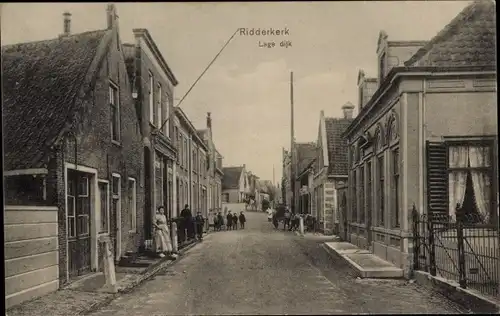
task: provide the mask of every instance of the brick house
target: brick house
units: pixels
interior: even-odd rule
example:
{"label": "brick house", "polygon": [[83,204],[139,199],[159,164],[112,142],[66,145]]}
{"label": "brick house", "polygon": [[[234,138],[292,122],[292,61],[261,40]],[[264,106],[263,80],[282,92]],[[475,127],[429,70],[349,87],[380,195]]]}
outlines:
{"label": "brick house", "polygon": [[[107,29],[75,34],[70,33],[70,14],[65,14],[64,32],[59,38],[2,47],[4,138],[6,181],[9,203],[21,199],[18,203],[42,201],[58,207],[59,279],[61,285],[80,275],[99,270],[103,261],[98,239],[109,238],[116,261],[127,251],[136,251],[143,238],[141,227],[144,202],[142,190],[144,182],[142,173],[143,165],[140,129],[126,70],[114,4],[107,8]],[[41,175],[38,189],[44,192],[33,197],[19,197],[16,188],[28,186],[31,175]]]}
{"label": "brick house", "polygon": [[213,130],[211,113],[208,111],[206,119],[206,128],[197,130],[198,135],[208,147],[207,157],[208,179],[207,185],[208,193],[207,195],[208,199],[208,207],[209,217],[210,219],[215,212],[222,211],[222,188],[223,166],[222,168],[223,161],[223,157],[217,149],[213,139]]}
{"label": "brick house", "polygon": [[342,134],[353,120],[352,114],[354,106],[349,102],[342,106],[344,114],[343,118],[333,118],[325,117],[323,111],[321,111],[318,133],[316,153],[316,162],[314,171],[312,187],[313,193],[313,215],[317,216],[322,224],[321,228],[325,234],[339,234],[339,221],[341,217],[339,213],[338,193],[337,189],[347,183],[348,174],[347,169],[347,149]]}
{"label": "brick house", "polygon": [[410,211],[414,205],[421,214],[439,214],[454,217],[456,204],[459,203],[482,218],[484,222],[494,223],[498,221],[497,197],[498,193],[497,181],[491,181],[498,178],[496,151],[498,146],[497,125],[495,4],[489,1],[476,1],[467,7],[442,30],[428,42],[389,41],[384,31],[380,33],[377,52],[379,68],[378,88],[366,104],[361,100],[361,111],[344,134],[349,146],[348,232],[347,236],[351,243],[370,250],[375,254],[403,269],[406,275],[410,274],[412,246],[409,240],[411,228]]}
{"label": "brick house", "polygon": [[177,208],[179,211],[188,203],[194,215],[197,211],[201,211],[204,218],[208,217],[208,198],[207,193],[208,173],[207,158],[208,146],[199,136],[196,129],[187,116],[181,108],[175,107],[174,137],[177,141],[177,146],[178,156],[176,172],[177,186]]}
{"label": "brick house", "polygon": [[296,161],[296,166],[295,168],[296,172],[294,182],[295,180],[295,209],[298,213],[311,214],[314,216],[313,212],[313,193],[312,188],[314,164],[316,163],[316,144],[312,142],[310,143],[295,143],[294,146]]}
{"label": "brick house", "polygon": [[175,180],[177,152],[173,139],[173,125],[171,117],[173,110],[174,89],[178,82],[147,29],[134,29],[135,44],[124,44],[123,49],[130,83],[133,88],[136,112],[139,120],[142,139],[145,183],[144,192],[145,208],[142,228],[144,231],[146,240],[152,240],[153,232],[153,221],[156,209],[161,205],[165,207],[167,218],[175,217],[177,213],[175,207],[176,203]]}

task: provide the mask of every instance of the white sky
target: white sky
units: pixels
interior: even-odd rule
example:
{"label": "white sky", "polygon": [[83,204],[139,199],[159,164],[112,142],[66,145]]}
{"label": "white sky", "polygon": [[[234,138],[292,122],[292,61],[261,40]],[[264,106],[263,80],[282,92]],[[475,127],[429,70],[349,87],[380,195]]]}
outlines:
{"label": "white sky", "polygon": [[[206,112],[212,112],[215,143],[223,156],[225,166],[246,164],[247,168],[262,179],[272,180],[274,164],[276,183],[281,179],[282,147],[290,148],[290,71],[294,71],[295,135],[298,142],[316,141],[319,113],[323,108],[326,116],[341,116],[341,105],[348,101],[357,104],[356,82],[359,68],[364,69],[368,76],[376,76],[376,46],[379,30],[386,30],[390,40],[429,40],[471,1],[347,1],[343,2],[167,3],[117,3],[122,42],[133,42],[132,28],[147,28],[179,81],[174,97],[180,99],[236,29],[241,27],[256,28],[289,28],[290,36],[253,37],[237,35],[183,102],[182,107],[197,128],[204,128]],[[106,27],[106,3],[9,3],[0,5],[2,45],[57,37],[62,32],[63,22],[62,13],[67,10],[72,13],[72,34]],[[258,41],[276,41],[277,48],[259,48]],[[285,48],[278,47],[281,40],[290,40],[293,47]]]}

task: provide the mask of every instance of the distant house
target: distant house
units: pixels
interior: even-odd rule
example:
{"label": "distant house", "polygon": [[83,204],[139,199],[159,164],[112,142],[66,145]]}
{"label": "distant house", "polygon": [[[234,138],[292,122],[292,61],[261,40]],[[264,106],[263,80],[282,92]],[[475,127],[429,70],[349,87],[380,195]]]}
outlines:
{"label": "distant house", "polygon": [[348,153],[347,147],[345,141],[342,137],[342,134],[353,120],[353,112],[354,106],[349,102],[342,107],[343,113],[343,118],[333,118],[325,117],[321,110],[318,134],[316,156],[312,188],[313,192],[312,205],[312,211],[313,215],[318,217],[319,222],[323,224],[321,228],[327,234],[339,234],[339,222],[342,217],[339,213],[339,206],[337,189],[347,183]]}
{"label": "distant house", "polygon": [[[17,245],[5,245],[5,266],[16,264],[23,269],[44,269],[29,274],[30,282],[21,281],[17,289],[24,291],[23,298],[31,290],[39,294],[48,288],[49,281],[59,279],[61,285],[84,274],[101,269],[103,258],[99,245],[100,238],[110,238],[113,256],[117,262],[128,251],[136,251],[144,238],[142,226],[144,203],[142,190],[144,186],[141,132],[126,69],[114,5],[109,5],[107,13],[107,29],[74,34],[70,33],[70,14],[65,14],[64,33],[58,38],[48,40],[10,45],[2,47],[3,110],[4,122],[4,161],[7,204],[42,204],[58,206],[57,237],[48,237],[21,248]],[[45,281],[38,289],[30,289],[29,284],[35,284],[34,277]],[[32,237],[45,237],[34,232],[42,233],[45,229],[33,229]],[[11,288],[7,288],[6,296],[15,301]],[[33,175],[41,180],[33,186]],[[34,192],[21,192],[30,186]]]}
{"label": "distant house", "polygon": [[295,207],[294,211],[298,213],[311,214],[312,195],[313,165],[316,159],[316,144],[312,142],[308,143],[298,143],[294,144],[295,155],[296,159],[296,164],[295,168],[296,172],[294,182],[295,180]]}
{"label": "distant house", "polygon": [[245,203],[250,193],[250,187],[245,165],[240,166],[230,167],[224,167],[223,170],[224,175],[222,181],[222,192],[223,202],[230,203]]}
{"label": "distant house", "polygon": [[377,50],[378,76],[377,90],[370,99],[360,98],[360,112],[344,133],[349,147],[348,214],[349,224],[347,235],[349,241],[404,269],[406,276],[411,272],[411,246],[408,241],[412,223],[409,215],[414,205],[420,213],[453,220],[457,203],[485,224],[498,224],[498,180],[498,162],[496,152],[498,147],[496,73],[496,25],[495,3],[491,1],[474,1],[429,41],[389,41],[386,32],[380,32]]}

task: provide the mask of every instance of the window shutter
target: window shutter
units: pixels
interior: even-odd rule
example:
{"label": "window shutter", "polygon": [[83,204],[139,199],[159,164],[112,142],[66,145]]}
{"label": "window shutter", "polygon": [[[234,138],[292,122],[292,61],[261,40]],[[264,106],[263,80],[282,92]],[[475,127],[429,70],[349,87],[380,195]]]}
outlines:
{"label": "window shutter", "polygon": [[448,215],[448,185],[447,162],[447,153],[445,144],[442,142],[433,142],[427,141],[427,189],[428,211],[429,215],[437,216],[441,218]]}

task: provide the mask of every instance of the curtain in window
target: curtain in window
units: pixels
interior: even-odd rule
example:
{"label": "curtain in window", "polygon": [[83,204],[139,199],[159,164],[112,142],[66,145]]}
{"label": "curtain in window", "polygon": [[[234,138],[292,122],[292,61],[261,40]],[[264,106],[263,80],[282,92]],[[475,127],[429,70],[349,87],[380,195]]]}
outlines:
{"label": "curtain in window", "polygon": [[[483,171],[471,169],[471,172],[473,187],[477,208],[482,218],[483,222],[487,223],[490,218],[490,203],[491,199],[490,194],[490,179],[488,174]],[[470,147],[469,152],[470,168],[485,167],[490,167],[490,159],[489,148],[485,147]]]}
{"label": "curtain in window", "polygon": [[[455,217],[456,205],[458,204],[461,206],[464,200],[466,188],[467,171],[454,171],[449,174],[449,214],[454,221]],[[469,151],[467,146],[455,146],[449,148],[449,168],[468,168],[468,153]]]}

